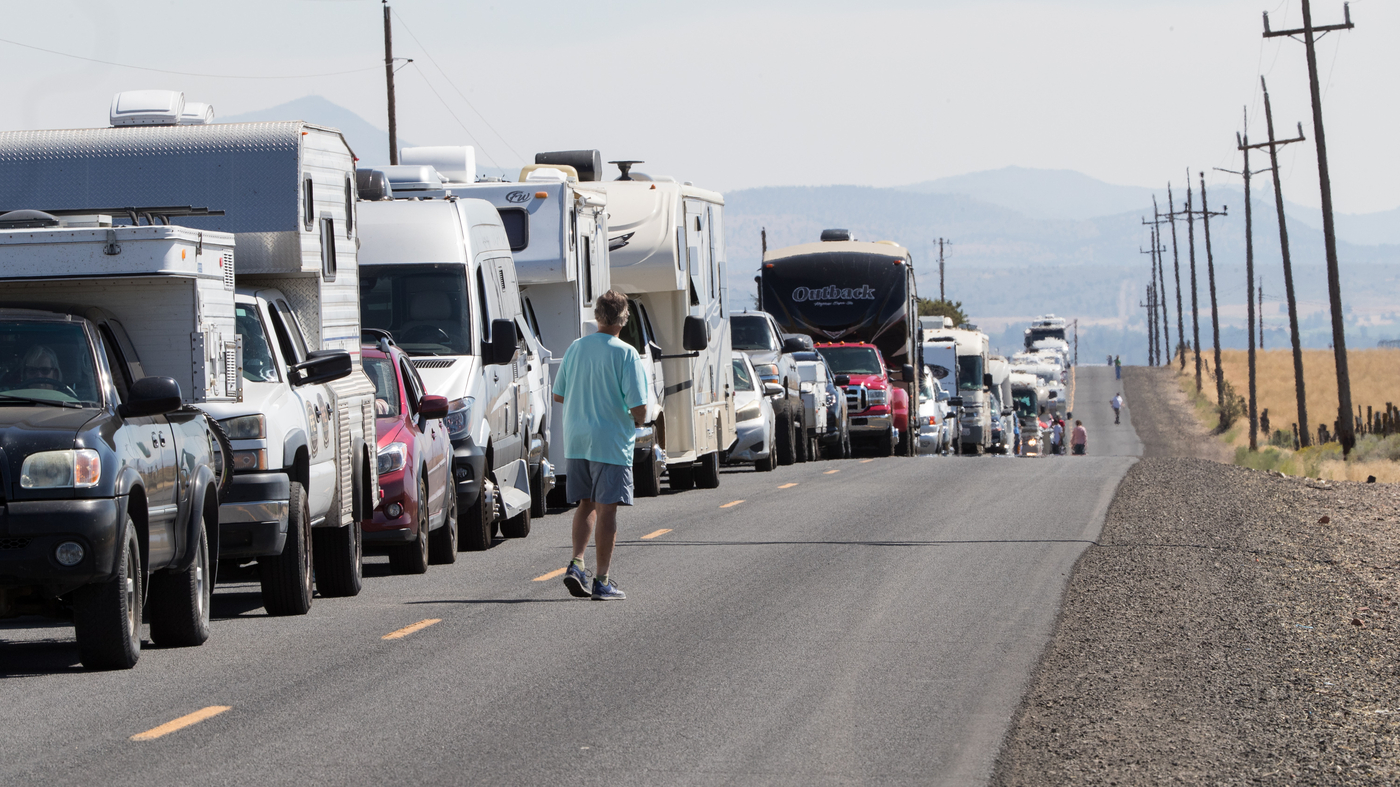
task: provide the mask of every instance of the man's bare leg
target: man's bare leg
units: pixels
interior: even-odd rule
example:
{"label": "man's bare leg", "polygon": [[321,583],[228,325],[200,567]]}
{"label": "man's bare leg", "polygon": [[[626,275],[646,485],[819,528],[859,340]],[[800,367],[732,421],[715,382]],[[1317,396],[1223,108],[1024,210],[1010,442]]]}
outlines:
{"label": "man's bare leg", "polygon": [[584,499],[579,501],[574,514],[572,528],[573,552],[573,559],[583,562],[587,546],[593,534],[595,514],[597,507],[591,499]]}
{"label": "man's bare leg", "polygon": [[[595,543],[595,549],[597,565],[596,570],[596,576],[604,577],[608,575],[617,532],[616,519],[618,504],[593,504],[597,514],[596,518],[597,528]],[[575,540],[577,550],[577,534]]]}

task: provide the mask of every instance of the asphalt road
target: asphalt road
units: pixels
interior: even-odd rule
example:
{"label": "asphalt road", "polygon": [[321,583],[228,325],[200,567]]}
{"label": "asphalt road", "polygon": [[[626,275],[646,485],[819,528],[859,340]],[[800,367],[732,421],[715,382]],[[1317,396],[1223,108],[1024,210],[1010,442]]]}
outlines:
{"label": "asphalt road", "polygon": [[[533,534],[414,577],[389,576],[383,559],[372,557],[364,592],[355,599],[318,599],[305,618],[266,618],[251,580],[219,585],[213,637],[202,649],[145,650],[135,671],[85,674],[78,666],[69,628],[34,619],[0,622],[0,784],[472,783],[477,784],[979,784],[986,781],[1006,727],[1051,632],[1070,567],[1099,530],[1116,486],[1141,448],[1127,418],[1115,428],[1107,402],[1116,389],[1110,368],[1079,368],[1075,404],[1091,435],[1089,458],[898,458],[809,463],[760,474],[747,469],[726,472],[719,489],[665,495],[624,511],[614,574],[630,598],[613,604],[572,599],[557,578],[534,582],[568,560],[568,515],[557,513],[536,522]],[[130,737],[211,706],[229,709],[151,741]],[[439,621],[395,640],[382,637],[419,621]]]}

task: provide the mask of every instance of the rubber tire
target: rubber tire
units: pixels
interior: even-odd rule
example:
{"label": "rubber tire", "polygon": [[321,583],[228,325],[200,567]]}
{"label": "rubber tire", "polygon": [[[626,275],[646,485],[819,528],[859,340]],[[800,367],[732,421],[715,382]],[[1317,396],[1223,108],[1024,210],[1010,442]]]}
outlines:
{"label": "rubber tire", "polygon": [[[201,514],[196,557],[185,571],[175,572],[168,569],[156,572],[151,577],[148,598],[150,628],[149,632],[152,643],[164,647],[189,647],[202,645],[210,637],[210,610],[213,581],[207,534]],[[218,494],[211,488],[208,494]]]}
{"label": "rubber tire", "polygon": [[784,466],[793,465],[796,461],[795,430],[789,407],[785,401],[776,408],[775,419],[775,435],[773,447],[777,454],[777,464]]}
{"label": "rubber tire", "polygon": [[353,522],[346,526],[316,528],[312,529],[313,559],[316,589],[322,597],[353,597],[358,595],[363,585],[363,537],[361,522]]}
{"label": "rubber tire", "polygon": [[417,531],[415,540],[410,543],[397,545],[389,551],[389,562],[391,571],[396,574],[425,574],[429,565],[429,556],[430,522],[426,479],[424,474],[419,477],[416,514]]}
{"label": "rubber tire", "polygon": [[443,525],[436,530],[431,531],[429,537],[429,563],[434,564],[451,564],[456,562],[460,527],[457,498],[454,490],[448,489],[444,497],[444,504],[446,511]]}
{"label": "rubber tire", "polygon": [[527,507],[514,517],[503,520],[500,526],[500,531],[503,537],[510,539],[525,538],[529,536],[531,528],[531,510]]}
{"label": "rubber tire", "polygon": [[125,542],[113,578],[105,582],[83,586],[73,593],[73,607],[75,631],[80,661],[88,670],[131,669],[140,656],[140,632],[143,589],[139,547],[136,539],[134,522],[128,515],[124,524]]}
{"label": "rubber tire", "polygon": [[304,615],[309,611],[313,600],[312,544],[306,495],[304,488],[300,482],[292,482],[290,486],[288,524],[286,542],[280,555],[258,557],[260,579],[264,608],[270,616]]}
{"label": "rubber tire", "polygon": [[819,438],[814,434],[809,438],[810,442],[808,448],[808,454],[811,461],[818,461],[824,458],[822,452]]}
{"label": "rubber tire", "polygon": [[815,458],[809,454],[810,438],[805,425],[805,411],[802,416],[794,418],[794,435],[795,459],[796,463],[805,463]]}
{"label": "rubber tire", "polygon": [[484,551],[492,545],[492,524],[489,520],[492,513],[492,507],[488,501],[484,489],[478,495],[475,503],[462,508],[460,498],[458,504],[461,512],[458,551]]}
{"label": "rubber tire", "polygon": [[849,428],[842,433],[841,452],[840,459],[851,459],[853,456],[853,452]]}
{"label": "rubber tire", "polygon": [[547,512],[546,495],[543,491],[543,468],[539,467],[531,476],[530,483],[531,498],[530,511],[532,518],[543,518]]}
{"label": "rubber tire", "polygon": [[655,497],[661,495],[661,474],[653,455],[638,462],[634,462],[633,468],[634,480],[634,497]]}
{"label": "rubber tire", "polygon": [[705,489],[717,489],[721,481],[719,452],[704,455],[695,465],[694,480],[696,488]]}
{"label": "rubber tire", "polygon": [[685,466],[673,465],[668,467],[669,485],[672,491],[689,491],[695,487],[695,469],[693,465]]}
{"label": "rubber tire", "polygon": [[756,472],[771,472],[777,467],[776,457],[776,453],[770,448],[769,454],[766,458],[755,461],[754,466]]}
{"label": "rubber tire", "polygon": [[878,439],[877,446],[877,455],[883,457],[889,457],[894,455],[896,450],[896,440],[892,430]]}

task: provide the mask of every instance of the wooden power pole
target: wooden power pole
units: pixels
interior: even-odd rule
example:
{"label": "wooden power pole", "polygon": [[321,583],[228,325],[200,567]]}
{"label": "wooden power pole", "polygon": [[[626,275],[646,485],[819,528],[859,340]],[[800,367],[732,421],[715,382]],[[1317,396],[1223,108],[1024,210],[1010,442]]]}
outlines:
{"label": "wooden power pole", "polygon": [[1283,145],[1305,140],[1299,123],[1297,139],[1277,140],[1274,131],[1270,99],[1265,81],[1261,75],[1261,84],[1263,88],[1268,141],[1251,147],[1269,149],[1279,228],[1286,297],[1288,307],[1295,377],[1295,388],[1298,412],[1299,441],[1302,448],[1311,445],[1306,408],[1304,375],[1296,301],[1292,273],[1284,204],[1278,167],[1278,148]]}
{"label": "wooden power pole", "polygon": [[[1159,345],[1159,362],[1163,364],[1170,364],[1172,356],[1169,335],[1169,321],[1166,309],[1166,293],[1163,252],[1165,252],[1165,246],[1161,244],[1160,225],[1165,221],[1161,217],[1155,195],[1153,195],[1154,217],[1152,224],[1155,234],[1154,247],[1156,251],[1159,304],[1160,317],[1162,330],[1162,339]],[[1143,219],[1144,224],[1148,223]]]}
{"label": "wooden power pole", "polygon": [[1339,25],[1313,26],[1309,0],[1302,0],[1303,28],[1271,32],[1268,25],[1268,15],[1264,14],[1265,38],[1301,35],[1306,50],[1319,178],[1333,339],[1339,398],[1337,435],[1346,456],[1355,445],[1354,414],[1352,410],[1348,363],[1344,331],[1344,315],[1342,306],[1330,179],[1323,122],[1315,44],[1318,34],[1354,28],[1349,13],[1349,4],[1344,3],[1344,23]]}
{"label": "wooden power pole", "polygon": [[1210,298],[1217,397],[1217,406],[1224,408],[1224,377],[1221,365],[1222,356],[1221,351],[1217,293],[1214,273],[1212,248],[1209,227],[1210,216],[1228,216],[1228,205],[1221,212],[1213,213],[1208,208],[1206,187],[1204,179],[1204,173],[1200,172],[1201,195],[1203,227],[1206,249],[1208,286]]}
{"label": "wooden power pole", "polygon": [[[1188,183],[1185,214],[1172,213],[1168,216],[1185,215],[1188,223],[1188,249],[1190,273],[1193,336],[1192,345],[1194,356],[1196,390],[1199,394],[1202,389],[1202,370],[1200,348],[1199,316],[1196,263],[1194,248],[1194,228],[1193,193],[1190,180],[1189,167],[1187,173]],[[1182,364],[1184,370],[1184,354]]]}
{"label": "wooden power pole", "polygon": [[939,270],[940,300],[946,302],[945,285],[945,264],[944,247],[946,238],[939,238]]}
{"label": "wooden power pole", "polygon": [[395,89],[394,82],[394,61],[392,47],[391,7],[387,5],[387,0],[383,0],[383,10],[387,96],[389,155],[389,161],[391,165],[398,165]]}
{"label": "wooden power pole", "polygon": [[[1184,347],[1185,343],[1183,308],[1182,302],[1180,269],[1177,236],[1175,225],[1174,203],[1170,183],[1168,183],[1168,195],[1169,201],[1167,217],[1171,227],[1172,247],[1174,262],[1176,299],[1178,322],[1178,345]],[[1185,371],[1185,353],[1184,348],[1180,354],[1180,370]]]}

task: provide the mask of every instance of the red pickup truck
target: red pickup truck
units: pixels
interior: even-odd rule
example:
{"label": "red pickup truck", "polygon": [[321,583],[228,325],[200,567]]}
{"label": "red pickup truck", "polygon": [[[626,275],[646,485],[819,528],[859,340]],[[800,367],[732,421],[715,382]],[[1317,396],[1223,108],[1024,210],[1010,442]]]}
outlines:
{"label": "red pickup truck", "polygon": [[846,394],[850,424],[851,441],[872,444],[880,456],[894,456],[902,435],[909,436],[909,404],[907,391],[893,384],[891,376],[878,349],[870,343],[832,343],[816,345],[816,349],[824,358]]}

